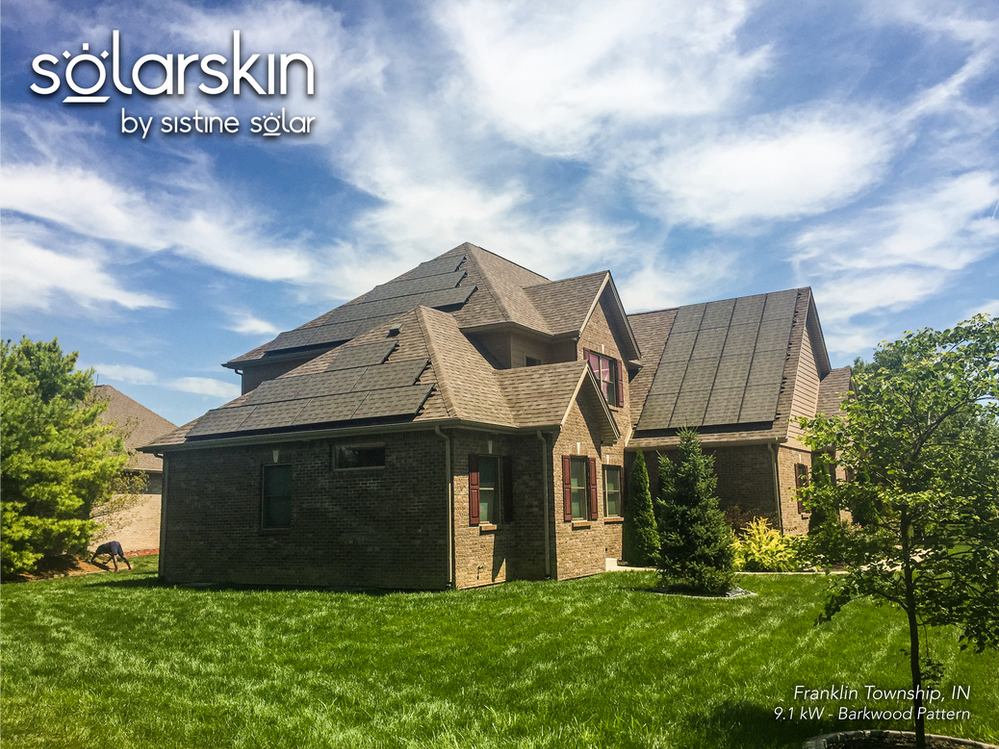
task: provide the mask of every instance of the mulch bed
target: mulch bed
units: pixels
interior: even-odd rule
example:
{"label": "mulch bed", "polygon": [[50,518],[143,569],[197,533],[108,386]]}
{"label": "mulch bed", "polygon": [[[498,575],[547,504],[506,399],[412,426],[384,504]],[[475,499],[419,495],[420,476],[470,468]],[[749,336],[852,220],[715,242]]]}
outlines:
{"label": "mulch bed", "polygon": [[[90,563],[87,558],[82,558],[76,555],[66,554],[61,556],[43,558],[38,564],[36,570],[30,574],[18,575],[5,578],[3,582],[29,582],[71,576],[113,571],[114,565],[110,563]],[[158,549],[145,550],[126,552],[127,558],[158,554]],[[123,564],[119,563],[119,569],[128,570]]]}
{"label": "mulch bed", "polygon": [[[808,740],[804,745],[804,749],[915,749],[915,733],[910,732],[879,730],[869,730],[829,734]],[[936,735],[926,734],[926,749],[999,749],[995,745],[964,739]]]}

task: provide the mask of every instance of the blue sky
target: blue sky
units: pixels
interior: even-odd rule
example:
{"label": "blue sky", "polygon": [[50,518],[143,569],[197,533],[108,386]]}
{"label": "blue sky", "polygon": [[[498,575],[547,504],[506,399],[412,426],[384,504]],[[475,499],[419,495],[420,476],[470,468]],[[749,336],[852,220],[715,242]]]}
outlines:
{"label": "blue sky", "polygon": [[[999,312],[999,7],[995,3],[899,2],[468,2],[57,2],[3,0],[0,321],[4,338],[58,339],[111,384],[179,425],[239,394],[238,376],[218,365],[467,240],[556,279],[609,268],[629,312],[811,285],[834,367],[871,354],[876,342],[919,327],[946,327],[979,311]],[[263,55],[251,72],[263,86],[266,54],[306,54],[315,66],[315,94],[306,96],[304,66],[291,70],[288,95],[205,94],[196,86],[218,84],[193,64],[184,96],[119,92],[107,74],[104,104],[66,104],[65,70],[87,45],[94,54],[111,48],[112,30],[120,31],[122,77],[142,55],[221,54],[232,76],[233,31],[240,30],[241,58]],[[163,134],[161,120],[196,112],[240,119],[238,134]],[[251,133],[251,118],[284,109],[287,117],[315,117],[310,134],[266,138]],[[48,53],[63,84],[55,95],[34,94],[51,81],[31,71],[34,57]],[[146,138],[121,132],[125,115],[156,118]],[[80,88],[96,83],[96,66],[81,60],[73,75]],[[161,67],[146,63],[140,81],[158,86]]]}

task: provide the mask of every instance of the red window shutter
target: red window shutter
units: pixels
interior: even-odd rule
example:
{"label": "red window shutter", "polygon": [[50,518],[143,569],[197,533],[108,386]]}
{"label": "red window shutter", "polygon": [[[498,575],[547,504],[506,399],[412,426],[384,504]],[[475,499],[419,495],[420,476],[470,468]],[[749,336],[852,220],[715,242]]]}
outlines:
{"label": "red window shutter", "polygon": [[589,520],[597,520],[599,516],[597,486],[597,479],[596,460],[593,456],[589,458],[588,483],[590,504]]}
{"label": "red window shutter", "polygon": [[563,497],[564,503],[564,522],[571,522],[572,518],[571,476],[571,460],[570,456],[562,456]]}
{"label": "red window shutter", "polygon": [[513,493],[512,456],[504,456],[502,459],[502,488],[503,518],[506,522],[514,520]]}
{"label": "red window shutter", "polygon": [[619,407],[623,407],[623,386],[622,377],[623,369],[621,360],[615,359],[613,360],[616,372],[616,405]]}
{"label": "red window shutter", "polygon": [[480,522],[480,513],[479,494],[480,480],[477,455],[470,454],[468,459],[469,469],[469,524],[476,527]]}

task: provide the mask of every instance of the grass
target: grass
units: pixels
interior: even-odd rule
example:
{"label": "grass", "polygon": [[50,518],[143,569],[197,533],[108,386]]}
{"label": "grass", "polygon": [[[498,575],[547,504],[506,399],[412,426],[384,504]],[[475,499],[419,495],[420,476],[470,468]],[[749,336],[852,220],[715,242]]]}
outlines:
{"label": "grass", "polygon": [[[855,601],[830,623],[814,628],[826,581],[820,576],[741,576],[737,582],[759,596],[732,600],[684,598],[647,593],[655,578],[647,572],[622,572],[569,582],[515,583],[474,591],[372,595],[300,590],[214,590],[159,587],[154,574],[156,557],[136,558],[136,571],[3,586],[0,725],[4,747],[518,747],[593,747],[744,748],[799,747],[808,736],[859,727],[910,728],[905,722],[838,721],[834,714],[839,705],[904,708],[905,703],[866,703],[863,687],[902,688],[907,685],[904,620],[896,611]],[[951,630],[933,637],[934,656],[947,664],[946,695],[954,684],[971,687],[971,700],[943,704],[970,711],[967,721],[928,721],[927,731],[995,742],[999,737],[999,717],[992,701],[999,692],[999,653],[961,653]],[[845,683],[861,691],[860,699],[807,702],[793,699],[798,683],[817,689]],[[775,708],[826,707],[825,718],[775,721]]]}

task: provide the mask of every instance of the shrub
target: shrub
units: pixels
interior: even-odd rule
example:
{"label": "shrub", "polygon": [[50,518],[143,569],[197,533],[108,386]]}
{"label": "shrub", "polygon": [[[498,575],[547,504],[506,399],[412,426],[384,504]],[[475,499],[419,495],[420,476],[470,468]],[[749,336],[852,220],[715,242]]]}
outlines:
{"label": "shrub", "polygon": [[627,563],[637,566],[651,566],[657,564],[659,549],[659,539],[649,486],[649,478],[643,453],[639,449],[632,470],[629,485],[628,503],[625,508],[623,531],[623,558]]}
{"label": "shrub", "polygon": [[759,517],[748,524],[735,539],[736,568],[743,571],[766,572],[785,572],[800,569],[802,565],[798,554],[801,538],[792,536],[786,536],[770,526],[766,518]]}

